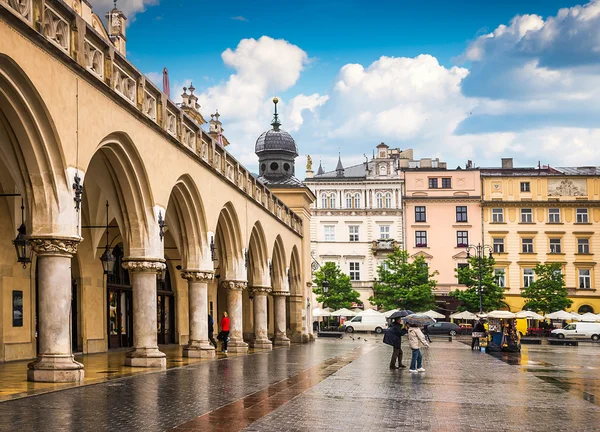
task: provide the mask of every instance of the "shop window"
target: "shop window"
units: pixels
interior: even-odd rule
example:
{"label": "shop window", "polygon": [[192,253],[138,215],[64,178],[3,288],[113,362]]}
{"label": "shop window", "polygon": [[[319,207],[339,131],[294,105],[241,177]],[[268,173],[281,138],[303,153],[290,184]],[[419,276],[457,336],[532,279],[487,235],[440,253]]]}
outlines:
{"label": "shop window", "polygon": [[23,291],[19,290],[13,290],[12,293],[12,327],[23,327]]}

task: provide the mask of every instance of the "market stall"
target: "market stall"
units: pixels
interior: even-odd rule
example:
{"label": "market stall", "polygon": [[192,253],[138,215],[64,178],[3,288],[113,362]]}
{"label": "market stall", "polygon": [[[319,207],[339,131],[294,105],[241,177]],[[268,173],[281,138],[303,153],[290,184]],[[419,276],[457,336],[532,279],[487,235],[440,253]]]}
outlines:
{"label": "market stall", "polygon": [[519,333],[517,329],[517,318],[515,314],[508,311],[492,311],[487,315],[488,323],[488,341],[487,349],[490,351],[496,351],[519,352],[521,348]]}

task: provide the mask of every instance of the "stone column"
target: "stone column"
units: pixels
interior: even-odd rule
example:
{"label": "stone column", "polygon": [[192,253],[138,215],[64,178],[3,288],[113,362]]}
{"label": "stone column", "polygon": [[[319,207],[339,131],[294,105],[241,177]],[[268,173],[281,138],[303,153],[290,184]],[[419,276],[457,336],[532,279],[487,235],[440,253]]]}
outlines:
{"label": "stone column", "polygon": [[156,276],[166,268],[164,260],[137,258],[129,258],[122,263],[123,268],[129,271],[132,288],[133,306],[133,339],[134,345],[133,350],[126,354],[125,366],[166,368],[166,355],[159,351],[157,341],[157,295]]}
{"label": "stone column", "polygon": [[229,332],[230,341],[228,344],[228,352],[239,352],[246,353],[248,350],[248,344],[243,341],[243,328],[242,305],[242,291],[247,288],[247,281],[229,280],[221,281],[221,286],[227,290],[227,310],[230,320],[230,334]]}
{"label": "stone column", "polygon": [[77,245],[82,238],[44,238],[30,238],[33,250],[37,253],[38,289],[38,300],[39,350],[37,359],[28,365],[27,377],[29,381],[44,382],[83,382],[84,374],[83,365],[75,361],[72,353],[70,332],[72,284],[71,275],[71,258],[76,253]]}
{"label": "stone column", "polygon": [[267,286],[255,286],[250,288],[252,294],[254,298],[253,301],[254,323],[254,340],[250,343],[253,348],[272,350],[272,343],[268,338],[268,328],[267,313],[268,303],[267,294],[271,292],[271,288]]}
{"label": "stone column", "polygon": [[208,339],[208,288],[207,284],[214,279],[214,272],[208,271],[184,270],[181,274],[182,278],[188,281],[189,322],[189,344],[183,347],[183,356],[188,357],[195,357],[210,358],[215,357],[215,349],[210,343]]}
{"label": "stone column", "polygon": [[274,345],[281,346],[290,346],[290,340],[286,334],[286,297],[290,295],[290,293],[286,291],[273,291],[272,295],[274,298],[274,302],[275,334]]}

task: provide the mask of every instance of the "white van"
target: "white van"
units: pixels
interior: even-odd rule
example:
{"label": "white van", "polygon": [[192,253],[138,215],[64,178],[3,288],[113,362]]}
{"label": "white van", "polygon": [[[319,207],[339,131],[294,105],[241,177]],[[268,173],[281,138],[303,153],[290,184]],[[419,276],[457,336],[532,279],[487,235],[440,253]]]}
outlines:
{"label": "white van", "polygon": [[600,340],[600,323],[582,322],[578,322],[569,324],[562,329],[558,329],[552,330],[551,334],[561,339],[566,338],[590,338],[595,341]]}
{"label": "white van", "polygon": [[341,329],[349,333],[352,333],[356,331],[367,331],[376,332],[377,334],[381,334],[387,326],[387,322],[385,317],[382,313],[378,316],[374,315],[359,315],[354,317],[350,320],[345,322]]}

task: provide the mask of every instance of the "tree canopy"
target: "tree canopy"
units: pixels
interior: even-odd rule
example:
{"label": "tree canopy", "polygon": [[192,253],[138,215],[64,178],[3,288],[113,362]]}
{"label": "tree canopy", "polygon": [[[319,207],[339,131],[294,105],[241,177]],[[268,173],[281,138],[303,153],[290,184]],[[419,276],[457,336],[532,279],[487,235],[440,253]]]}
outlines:
{"label": "tree canopy", "polygon": [[393,309],[407,309],[415,311],[429,310],[435,306],[435,297],[433,293],[437,283],[433,278],[438,272],[430,273],[429,268],[423,257],[417,256],[410,262],[408,252],[396,248],[384,261],[383,265],[378,267],[378,279],[374,285],[374,294],[369,301],[388,310]]}
{"label": "tree canopy", "polygon": [[[353,289],[349,276],[343,273],[339,267],[335,263],[327,262],[318,270],[314,274],[314,282],[317,286],[312,290],[317,296],[317,301],[321,303],[326,307],[329,307],[335,310],[343,308],[350,308],[353,302],[359,303],[359,293]],[[323,291],[323,281],[329,281],[329,287],[326,295]]]}
{"label": "tree canopy", "polygon": [[450,296],[455,298],[462,303],[457,310],[462,311],[468,310],[472,312],[479,311],[480,306],[479,285],[479,280],[480,274],[482,281],[482,298],[483,311],[490,311],[500,309],[506,305],[504,301],[504,288],[499,286],[494,270],[495,262],[494,258],[484,256],[480,258],[472,255],[469,261],[469,266],[456,269],[457,276],[459,281],[467,286],[467,289],[463,290],[458,289],[450,293]]}
{"label": "tree canopy", "polygon": [[565,285],[564,276],[562,273],[562,263],[537,264],[534,269],[535,279],[530,285],[523,290],[521,294],[525,301],[524,309],[540,312],[544,314],[565,309],[571,306],[573,302],[568,297],[568,291]]}

